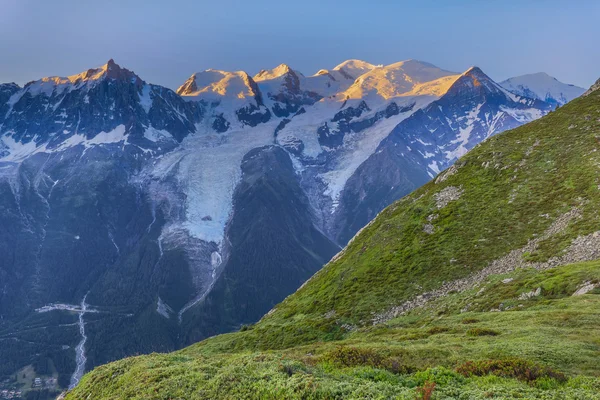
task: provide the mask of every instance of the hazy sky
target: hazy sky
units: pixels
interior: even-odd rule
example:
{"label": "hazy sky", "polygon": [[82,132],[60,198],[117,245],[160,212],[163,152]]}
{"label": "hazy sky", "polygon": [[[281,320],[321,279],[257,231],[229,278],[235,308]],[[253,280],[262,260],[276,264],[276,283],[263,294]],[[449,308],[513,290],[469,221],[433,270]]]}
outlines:
{"label": "hazy sky", "polygon": [[346,0],[342,1],[290,0],[213,0],[209,1],[99,0],[92,1],[58,0],[0,0],[0,82],[14,81],[20,84],[45,76],[74,74],[105,63],[110,58],[141,76],[146,81],[175,88],[185,81],[192,73],[209,68],[246,71],[251,74],[284,62],[307,75],[323,68],[331,68],[346,59],[357,58],[376,64],[386,64],[410,58],[427,61],[445,69],[461,72],[475,64],[496,80],[526,73],[544,71],[563,81],[587,87],[600,76],[600,22],[600,1],[507,0],[499,1]]}

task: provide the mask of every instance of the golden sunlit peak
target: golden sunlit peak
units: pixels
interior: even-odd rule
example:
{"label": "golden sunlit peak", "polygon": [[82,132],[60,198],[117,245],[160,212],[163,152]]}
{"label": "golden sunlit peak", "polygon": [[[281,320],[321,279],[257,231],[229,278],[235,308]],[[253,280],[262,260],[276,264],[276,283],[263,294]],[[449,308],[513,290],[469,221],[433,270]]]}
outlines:
{"label": "golden sunlit peak", "polygon": [[262,70],[254,76],[254,81],[263,81],[277,78],[281,76],[285,75],[289,73],[296,73],[287,64],[283,63],[270,70]]}

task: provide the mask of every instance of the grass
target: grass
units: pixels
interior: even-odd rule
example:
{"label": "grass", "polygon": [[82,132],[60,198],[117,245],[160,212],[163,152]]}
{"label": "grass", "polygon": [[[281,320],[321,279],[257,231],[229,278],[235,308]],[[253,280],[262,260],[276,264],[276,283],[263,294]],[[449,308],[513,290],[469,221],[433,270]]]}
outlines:
{"label": "grass", "polygon": [[[581,296],[571,296],[584,282],[600,282],[600,261],[583,262],[541,271],[530,267],[488,277],[476,287],[439,298],[383,324],[372,325],[373,316],[447,282],[468,276],[545,232],[558,217],[576,207],[582,217],[571,220],[564,229],[542,241],[525,259],[534,264],[562,255],[575,238],[597,231],[600,221],[600,93],[575,100],[540,120],[487,140],[460,160],[458,172],[441,183],[432,182],[384,210],[346,249],[343,255],[330,263],[259,322],[233,334],[220,335],[175,353],[135,357],[100,367],[89,373],[67,398],[148,399],[269,398],[336,399],[346,398],[451,399],[525,398],[534,399],[600,399],[600,329],[600,290]],[[438,210],[434,195],[449,186],[462,187],[462,197]],[[436,214],[434,235],[422,231],[431,214]],[[522,297],[524,293],[538,292],[538,296]]]}
{"label": "grass", "polygon": [[[503,312],[476,311],[463,313],[458,311],[472,300],[472,293],[456,293],[393,320],[384,326],[364,327],[340,341],[316,342],[283,350],[226,350],[233,339],[251,331],[219,336],[172,354],[156,354],[127,359],[100,367],[88,374],[68,398],[144,399],[285,398],[341,399],[350,398],[396,398],[415,399],[428,382],[435,382],[432,399],[453,398],[537,398],[600,399],[600,369],[597,360],[600,355],[600,331],[596,328],[600,317],[600,295],[594,294],[573,297],[570,289],[544,292],[539,298],[527,300],[526,306]],[[485,290],[478,296],[482,304],[493,304],[497,301],[511,302],[520,291],[557,282],[559,288],[574,288],[600,274],[600,262],[596,261],[561,267],[541,272],[532,270],[517,271],[509,275],[493,276],[481,285]],[[497,336],[469,334],[475,329],[479,332],[495,332]],[[443,313],[439,312],[445,300],[453,305]],[[501,282],[508,276],[514,279],[509,283]]]}

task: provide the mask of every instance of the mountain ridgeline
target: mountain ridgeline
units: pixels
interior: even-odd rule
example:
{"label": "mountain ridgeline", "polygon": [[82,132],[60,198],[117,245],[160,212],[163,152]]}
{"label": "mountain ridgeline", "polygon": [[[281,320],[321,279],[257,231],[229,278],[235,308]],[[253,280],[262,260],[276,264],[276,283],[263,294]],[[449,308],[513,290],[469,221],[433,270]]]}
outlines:
{"label": "mountain ridgeline", "polygon": [[[60,388],[78,383],[82,370],[133,354],[173,350],[205,338],[251,324],[317,272],[352,236],[389,204],[421,186],[484,139],[543,116],[556,107],[552,102],[511,92],[474,67],[461,75],[413,59],[381,67],[353,59],[308,77],[284,64],[251,77],[248,73],[209,70],[193,74],[176,92],[147,82],[111,60],[106,65],[67,77],[47,77],[22,86],[0,84],[0,227],[0,341],[0,376],[10,379],[31,365],[39,376],[58,376]],[[553,83],[551,93],[563,93],[566,100],[576,97],[568,85]]]}
{"label": "mountain ridgeline", "polygon": [[600,90],[596,90],[563,106],[540,119],[491,138],[478,145],[425,185],[387,207],[350,241],[349,245],[294,293],[271,310],[259,322],[234,333],[219,335],[174,353],[133,357],[96,368],[66,398],[130,399],[287,398],[357,399],[361,398],[544,399],[600,399],[599,337],[600,289]]}

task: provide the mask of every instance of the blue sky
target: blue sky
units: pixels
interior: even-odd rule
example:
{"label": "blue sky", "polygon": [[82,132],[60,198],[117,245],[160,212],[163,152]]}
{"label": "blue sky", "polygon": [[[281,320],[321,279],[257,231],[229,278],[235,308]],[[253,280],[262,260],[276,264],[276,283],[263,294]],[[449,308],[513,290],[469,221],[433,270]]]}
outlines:
{"label": "blue sky", "polygon": [[376,64],[386,64],[411,58],[427,61],[445,69],[461,72],[475,64],[496,80],[526,73],[544,71],[565,82],[587,87],[600,76],[600,52],[596,41],[600,38],[600,2],[595,0],[561,1],[546,0],[462,1],[427,1],[373,0],[317,1],[211,0],[182,1],[126,0],[117,1],[31,0],[0,0],[0,82],[14,81],[20,84],[48,75],[69,75],[103,64],[110,58],[137,73],[146,81],[175,88],[193,73],[209,68],[246,71],[251,74],[284,62],[305,74],[312,74],[322,68],[331,68],[346,59],[357,58]]}

